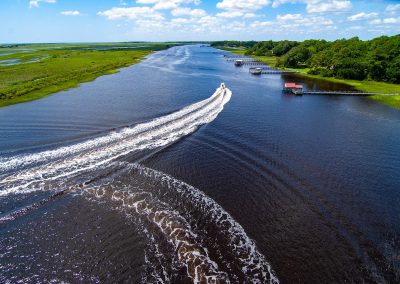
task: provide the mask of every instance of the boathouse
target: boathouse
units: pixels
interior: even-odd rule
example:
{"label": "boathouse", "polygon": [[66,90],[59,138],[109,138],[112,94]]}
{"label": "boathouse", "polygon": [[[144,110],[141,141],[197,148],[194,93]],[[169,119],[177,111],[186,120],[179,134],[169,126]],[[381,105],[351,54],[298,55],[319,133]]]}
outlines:
{"label": "boathouse", "polygon": [[290,93],[298,95],[299,94],[303,94],[304,89],[303,85],[298,85],[295,83],[285,83],[283,91],[286,93]]}

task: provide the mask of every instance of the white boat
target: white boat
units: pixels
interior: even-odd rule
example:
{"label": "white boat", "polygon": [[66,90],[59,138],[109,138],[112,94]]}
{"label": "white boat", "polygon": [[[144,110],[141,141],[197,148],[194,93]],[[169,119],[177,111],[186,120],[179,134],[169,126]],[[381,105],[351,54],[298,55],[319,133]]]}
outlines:
{"label": "white boat", "polygon": [[262,68],[250,68],[249,71],[251,74],[256,75],[261,75],[262,73]]}

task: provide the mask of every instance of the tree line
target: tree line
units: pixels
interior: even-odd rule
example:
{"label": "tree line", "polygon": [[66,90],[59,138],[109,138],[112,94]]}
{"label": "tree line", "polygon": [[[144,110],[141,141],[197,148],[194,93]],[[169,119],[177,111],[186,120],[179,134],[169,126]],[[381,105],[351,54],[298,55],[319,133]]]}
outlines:
{"label": "tree line", "polygon": [[394,36],[383,36],[367,41],[363,41],[356,37],[349,39],[342,39],[334,41],[316,40],[307,40],[302,42],[283,40],[285,41],[237,42],[233,41],[225,42],[213,42],[211,46],[221,46],[246,47],[246,55],[265,56],[277,56],[277,67],[298,68],[310,68],[309,74],[345,79],[366,80],[364,79],[400,84],[400,35]]}

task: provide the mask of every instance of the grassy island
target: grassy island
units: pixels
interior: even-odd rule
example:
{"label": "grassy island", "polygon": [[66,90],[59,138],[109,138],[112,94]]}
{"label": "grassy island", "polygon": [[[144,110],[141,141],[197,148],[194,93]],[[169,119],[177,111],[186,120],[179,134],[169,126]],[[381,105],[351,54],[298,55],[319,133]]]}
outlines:
{"label": "grassy island", "polygon": [[91,81],[102,75],[114,73],[120,68],[137,63],[147,55],[154,51],[167,48],[171,45],[163,44],[131,43],[122,43],[120,44],[59,44],[3,45],[0,49],[0,107],[33,100],[47,96],[59,91],[74,87],[83,82]]}

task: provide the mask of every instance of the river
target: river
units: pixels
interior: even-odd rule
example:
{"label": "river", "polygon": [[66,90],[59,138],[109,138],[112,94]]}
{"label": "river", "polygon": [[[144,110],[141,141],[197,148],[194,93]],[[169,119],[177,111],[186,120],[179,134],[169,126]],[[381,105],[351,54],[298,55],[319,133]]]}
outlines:
{"label": "river", "polygon": [[[245,67],[236,67],[222,57],[225,52],[208,47],[194,45],[175,47],[152,54],[140,63],[46,98],[0,109],[0,283],[30,282],[143,283],[360,283],[397,283],[400,278],[400,111],[362,97],[328,96],[293,96],[282,94],[283,82],[294,81],[314,90],[344,90],[346,86],[298,77],[274,75],[251,76]],[[228,89],[218,89],[222,81]]]}

